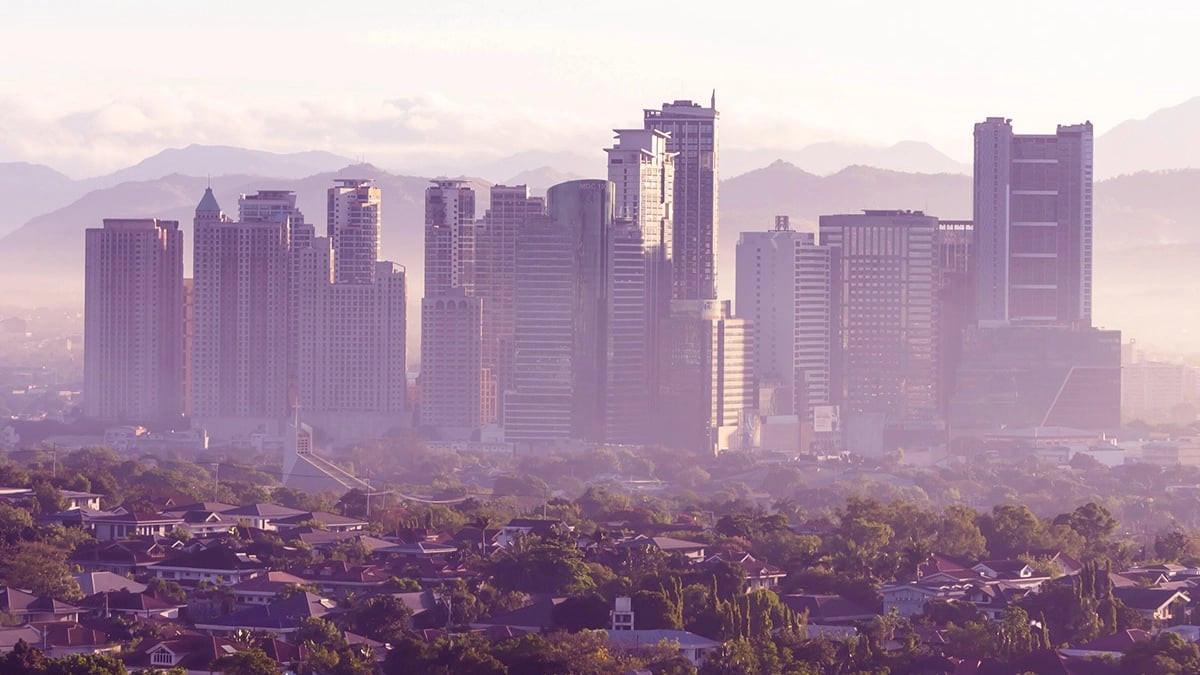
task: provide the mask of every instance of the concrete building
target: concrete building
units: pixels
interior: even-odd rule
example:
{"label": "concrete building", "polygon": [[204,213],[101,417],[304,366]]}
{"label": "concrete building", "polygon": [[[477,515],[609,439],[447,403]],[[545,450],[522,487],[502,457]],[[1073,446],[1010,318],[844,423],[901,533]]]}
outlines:
{"label": "concrete building", "polygon": [[939,409],[944,418],[947,414],[954,390],[956,373],[962,359],[963,333],[974,324],[974,303],[972,257],[974,242],[974,224],[968,220],[939,220],[937,232],[937,279],[936,289],[938,301]]}
{"label": "concrete building", "polygon": [[750,321],[754,333],[755,370],[761,389],[775,392],[768,410],[760,410],[765,415],[798,415],[810,421],[813,407],[830,404],[830,354],[832,337],[830,327],[830,248],[816,245],[814,233],[792,231],[787,216],[777,216],[774,230],[763,232],[742,232],[737,247],[735,310],[739,316]]}
{"label": "concrete building", "polygon": [[469,295],[474,293],[474,274],[476,253],[475,192],[465,180],[437,180],[425,191],[425,270],[424,297],[436,297],[454,288],[462,287]]}
{"label": "concrete building", "polygon": [[483,421],[481,376],[482,304],[479,298],[468,296],[463,288],[456,288],[435,297],[425,297],[422,303],[422,366],[420,379],[421,395],[420,423],[434,436],[446,440],[466,440],[479,429]]}
{"label": "concrete building", "polygon": [[288,416],[287,363],[288,245],[287,223],[276,220],[233,221],[224,215],[209,188],[197,207],[194,222],[194,275],[193,374],[192,397],[194,419],[217,422],[218,431],[222,421],[278,421]]}
{"label": "concrete building", "polygon": [[673,298],[706,300],[717,298],[717,273],[719,162],[718,119],[714,95],[709,108],[685,99],[663,104],[661,109],[645,109],[644,114],[644,128],[668,134],[666,151],[674,154],[672,261],[674,284]]}
{"label": "concrete building", "polygon": [[740,446],[735,437],[742,415],[756,407],[757,397],[753,374],[753,335],[746,321],[731,316],[730,301],[704,300],[677,300],[672,303],[672,316],[664,323],[663,378],[658,394],[659,403],[654,426],[657,440],[672,447],[686,448],[699,452],[713,452]]}
{"label": "concrete building", "polygon": [[575,385],[574,348],[575,344],[576,254],[576,232],[549,218],[544,217],[522,225],[516,239],[515,334],[512,386],[505,394],[503,413],[504,439],[510,443],[543,443],[566,440],[572,437]]}
{"label": "concrete building", "polygon": [[484,424],[497,421],[503,413],[504,392],[513,386],[513,357],[516,314],[515,301],[517,277],[519,269],[517,262],[519,233],[523,227],[545,215],[545,200],[539,197],[531,197],[527,185],[512,186],[496,185],[490,189],[490,205],[483,218],[476,225],[474,294],[482,300],[484,309],[482,360],[487,376],[494,384],[486,389],[484,395],[493,400],[485,401],[485,409],[493,412],[485,417]]}
{"label": "concrete building", "polygon": [[938,418],[938,394],[936,238],[938,220],[919,211],[869,210],[859,214],[820,216],[820,243],[832,248],[834,324],[837,336],[831,360],[836,399],[842,403],[843,417],[857,413],[882,414],[887,425],[894,426],[919,421],[930,421]]}
{"label": "concrete building", "polygon": [[976,311],[982,325],[1017,323],[1092,325],[1093,137],[1092,124],[1059,125],[1054,134],[1014,134],[1010,119],[991,117],[975,125],[974,193]]}
{"label": "concrete building", "polygon": [[1195,367],[1184,364],[1153,361],[1142,361],[1122,366],[1121,382],[1122,415],[1125,420],[1139,420],[1151,423],[1170,423],[1186,425],[1195,420],[1197,415],[1198,387],[1200,380]]}
{"label": "concrete building", "polygon": [[598,381],[602,383],[602,399],[604,439],[611,443],[644,443],[651,437],[651,404],[657,397],[657,389],[651,386],[649,361],[656,359],[657,346],[650,341],[646,302],[647,294],[646,257],[640,228],[635,223],[623,221],[611,225],[605,244],[607,258],[604,283],[603,343]]}
{"label": "concrete building", "polygon": [[[327,279],[303,295],[301,311],[303,317],[300,361],[303,365],[297,399],[304,420],[335,438],[377,436],[391,428],[410,425],[406,415],[406,279],[404,269],[394,262],[378,261],[370,284],[330,283]],[[318,238],[315,250],[328,250],[327,239]]]}
{"label": "concrete building", "polygon": [[289,253],[288,264],[288,295],[287,354],[289,395],[296,392],[298,378],[299,320],[300,289],[303,284],[299,277],[301,252],[311,247],[315,234],[315,226],[306,222],[303,214],[297,206],[296,192],[285,190],[260,190],[254,194],[241,194],[238,203],[238,221],[274,221],[283,222],[287,224]]}
{"label": "concrete building", "polygon": [[336,283],[369,283],[373,280],[381,244],[382,219],[381,206],[381,189],[372,186],[369,179],[336,179],[337,185],[329,188],[327,192],[327,235],[332,243],[335,264],[334,279]]}
{"label": "concrete building", "polygon": [[115,421],[166,422],[178,420],[184,411],[184,330],[183,237],[176,221],[145,219],[104,219],[102,228],[89,228],[86,232],[83,413],[89,418]]}

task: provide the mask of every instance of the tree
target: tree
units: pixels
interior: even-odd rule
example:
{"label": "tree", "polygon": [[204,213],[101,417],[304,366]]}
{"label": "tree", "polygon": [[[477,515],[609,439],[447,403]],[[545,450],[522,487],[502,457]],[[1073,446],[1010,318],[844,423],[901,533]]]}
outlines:
{"label": "tree", "polygon": [[346,645],[344,635],[333,622],[317,617],[305,617],[301,622],[300,626],[295,636],[295,644],[302,644],[309,642],[315,645],[320,645],[337,649]]}
{"label": "tree", "polygon": [[699,675],[757,675],[763,672],[758,655],[754,646],[748,639],[736,639],[724,643],[718,648],[710,653],[699,670]]}
{"label": "tree", "polygon": [[663,592],[642,590],[635,593],[632,597],[632,606],[634,613],[635,628],[640,630],[659,629],[670,629],[677,630],[683,627],[677,612],[675,603]]}
{"label": "tree", "polygon": [[213,661],[212,670],[218,670],[226,675],[277,675],[279,668],[278,664],[259,648],[254,648],[221,657]]}
{"label": "tree", "polygon": [[1120,672],[1132,675],[1142,675],[1147,673],[1166,674],[1200,672],[1200,649],[1195,644],[1189,643],[1176,633],[1170,632],[1162,632],[1152,641],[1134,643],[1120,660]]}
{"label": "tree", "polygon": [[493,583],[502,590],[532,593],[571,594],[586,591],[596,586],[581,551],[570,540],[554,539],[544,539],[534,536],[520,536],[509,546],[496,553],[488,566],[493,577]]}
{"label": "tree", "polygon": [[66,553],[57,547],[41,542],[22,541],[0,550],[0,581],[5,585],[27,590],[37,595],[44,595],[63,600],[73,600],[83,597],[79,586],[66,563]]}
{"label": "tree", "polygon": [[411,610],[399,599],[389,595],[378,595],[352,609],[348,617],[352,631],[378,641],[389,642],[405,631],[412,616]]}
{"label": "tree", "polygon": [[949,506],[943,511],[932,546],[934,552],[948,556],[969,559],[978,559],[986,550],[987,542],[977,523],[978,513],[964,505],[954,504]]}

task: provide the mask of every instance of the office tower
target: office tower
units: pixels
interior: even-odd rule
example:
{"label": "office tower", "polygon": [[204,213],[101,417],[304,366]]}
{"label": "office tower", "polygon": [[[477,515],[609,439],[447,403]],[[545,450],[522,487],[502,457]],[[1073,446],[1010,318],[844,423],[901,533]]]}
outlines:
{"label": "office tower", "polygon": [[482,220],[475,227],[474,295],[483,301],[483,336],[482,359],[488,382],[485,388],[485,424],[496,421],[503,412],[504,392],[512,386],[516,279],[520,266],[516,263],[519,232],[523,226],[545,215],[545,200],[539,197],[531,197],[526,185],[511,186],[497,185],[490,189],[490,205]]}
{"label": "office tower", "polygon": [[183,356],[184,377],[183,382],[183,408],[184,414],[190,417],[192,413],[193,353],[194,305],[194,280],[186,277],[183,281],[183,293],[184,301],[183,324],[184,347]]}
{"label": "office tower", "polygon": [[718,241],[718,204],[719,170],[718,114],[714,95],[709,108],[685,99],[663,104],[661,110],[651,109],[644,110],[644,127],[668,134],[666,151],[675,154],[674,161],[672,264],[674,283],[673,297],[679,299],[716,299],[717,281],[716,253]]}
{"label": "office tower", "polygon": [[183,239],[177,221],[146,219],[104,219],[102,228],[89,228],[86,232],[85,270],[84,413],[89,418],[112,421],[143,422],[176,422],[183,412],[184,340]]}
{"label": "office tower", "polygon": [[453,288],[436,297],[425,297],[422,303],[422,364],[420,380],[421,396],[420,423],[440,438],[467,439],[482,424],[481,375],[482,302],[477,298],[468,296],[463,288]]}
{"label": "office tower", "polygon": [[209,187],[195,210],[194,233],[193,417],[204,419],[252,418],[280,420],[288,416],[287,369],[288,243],[287,223],[276,220],[233,221],[224,215]]}
{"label": "office tower", "polygon": [[777,216],[774,231],[741,233],[737,247],[735,308],[738,315],[750,322],[754,335],[755,372],[761,389],[775,392],[772,409],[763,414],[796,414],[810,420],[813,406],[830,404],[829,378],[831,337],[830,326],[830,257],[828,248],[816,245],[813,233],[791,230],[787,216]]}
{"label": "office tower", "polygon": [[287,223],[289,248],[288,271],[288,299],[287,352],[289,399],[294,399],[298,376],[299,321],[300,285],[299,252],[311,247],[316,228],[305,220],[304,215],[297,206],[295,192],[286,190],[260,190],[254,194],[241,194],[238,203],[238,221],[278,221]]}
{"label": "office tower", "polygon": [[917,211],[871,210],[858,214],[820,216],[820,244],[832,247],[833,313],[837,337],[831,362],[836,396],[847,413],[870,413],[882,416],[888,426],[936,418],[938,371],[937,353],[936,248],[937,219]]}
{"label": "office tower", "polygon": [[475,243],[475,193],[465,180],[435,180],[433,186],[426,189],[425,200],[425,271],[425,297],[436,297],[453,288],[462,287],[469,295],[474,293]]}
{"label": "office tower", "polygon": [[[610,237],[613,226],[613,185],[605,180],[571,180],[552,186],[547,193],[547,217],[557,230],[570,236],[575,245],[571,260],[573,268],[574,319],[571,356],[573,388],[571,420],[571,437],[596,442],[615,439],[607,433],[632,423],[636,416],[624,417],[609,428],[606,424],[606,411],[616,414],[610,403],[614,390],[608,378],[614,376],[619,380],[623,371],[612,360],[645,352],[644,335],[639,335],[628,349],[612,349],[609,341],[612,337],[610,279],[611,272]],[[640,317],[645,310],[639,295],[637,309]],[[636,377],[644,377],[644,364],[641,365]],[[643,258],[638,253],[637,264],[642,265]],[[644,414],[644,408],[636,413]]]}
{"label": "office tower", "polygon": [[[668,315],[673,292],[672,261],[674,170],[675,154],[667,151],[668,134],[656,129],[617,129],[617,142],[608,150],[608,179],[614,186],[614,221],[630,221],[639,228],[645,253],[646,315],[646,337],[648,353],[653,354],[658,350],[661,323]],[[646,362],[650,391],[657,388],[660,378],[660,359],[650,357]]]}
{"label": "office tower", "polygon": [[381,243],[381,192],[379,188],[371,186],[371,181],[364,179],[336,179],[337,185],[327,190],[327,235],[331,240],[334,253],[335,283],[370,283],[373,279]]}
{"label": "office tower", "polygon": [[651,386],[650,361],[657,356],[655,346],[650,342],[647,303],[648,292],[646,256],[641,230],[634,222],[623,221],[612,224],[605,244],[607,256],[604,284],[604,349],[600,380],[603,384],[604,436],[609,443],[645,443],[651,436],[651,404],[657,397],[657,389]]}
{"label": "office tower", "polygon": [[1055,134],[1037,135],[1014,134],[1010,120],[991,116],[975,126],[974,193],[976,312],[981,325],[1020,323],[1091,325],[1092,299],[1092,229],[1093,135],[1091,123],[1057,127]]}
{"label": "office tower", "polygon": [[974,242],[974,230],[972,220],[939,220],[936,243],[937,253],[937,284],[939,335],[938,343],[939,365],[939,408],[944,418],[948,415],[949,403],[953,397],[957,370],[962,361],[962,346],[964,333],[973,322],[974,284],[972,257]]}
{"label": "office tower", "polygon": [[714,452],[740,445],[734,437],[743,413],[756,407],[757,397],[753,373],[753,334],[747,322],[732,316],[729,301],[707,300],[677,300],[672,302],[670,318],[664,323],[663,373],[655,422],[658,439],[666,445],[702,452]]}
{"label": "office tower", "polygon": [[505,440],[511,442],[543,442],[570,439],[573,431],[572,416],[575,390],[574,345],[575,340],[576,260],[576,232],[545,216],[522,224],[516,239],[515,255],[515,331],[511,388],[504,393],[503,422]]}
{"label": "office tower", "polygon": [[370,284],[329,283],[327,256],[316,252],[329,250],[328,239],[316,238],[311,261],[304,266],[317,283],[303,294],[302,305],[303,328],[308,334],[302,342],[301,361],[304,365],[299,391],[299,405],[308,418],[313,419],[348,413],[370,413],[392,421],[391,426],[401,425],[406,403],[405,313],[406,301],[405,270],[392,262],[378,262]]}

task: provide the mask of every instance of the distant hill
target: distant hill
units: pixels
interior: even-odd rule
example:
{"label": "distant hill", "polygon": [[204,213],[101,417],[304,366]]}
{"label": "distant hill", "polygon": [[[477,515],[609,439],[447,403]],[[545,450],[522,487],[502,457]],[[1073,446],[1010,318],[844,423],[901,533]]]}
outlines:
{"label": "distant hill", "polygon": [[972,167],[951,158],[927,143],[915,141],[903,141],[890,146],[877,146],[836,142],[823,142],[812,144],[798,150],[758,149],[721,149],[721,173],[727,179],[779,160],[792,164],[810,173],[821,175],[833,174],[849,166],[868,166],[888,170],[912,173],[941,173],[970,174]]}
{"label": "distant hill", "polygon": [[[527,185],[533,194],[544,194],[549,187],[561,183],[582,178],[585,176],[567,172],[548,166],[527,170],[500,182],[505,185]],[[603,172],[594,175],[603,177]]]}
{"label": "distant hill", "polygon": [[297,179],[319,173],[333,171],[353,163],[352,159],[321,151],[310,151],[291,153],[279,153],[227,146],[193,144],[186,147],[166,149],[134,165],[103,176],[86,179],[82,182],[90,189],[108,187],[131,181],[147,181],[174,174],[197,176],[219,176],[235,174]]}
{"label": "distant hill", "polygon": [[1125,121],[1098,137],[1095,142],[1096,172],[1098,177],[1103,178],[1142,171],[1190,168],[1200,168],[1200,96],[1172,107],[1161,109],[1142,119]]}
{"label": "distant hill", "polygon": [[0,163],[0,237],[15,229],[33,217],[68,204],[88,190],[63,174],[47,166],[22,162]]}

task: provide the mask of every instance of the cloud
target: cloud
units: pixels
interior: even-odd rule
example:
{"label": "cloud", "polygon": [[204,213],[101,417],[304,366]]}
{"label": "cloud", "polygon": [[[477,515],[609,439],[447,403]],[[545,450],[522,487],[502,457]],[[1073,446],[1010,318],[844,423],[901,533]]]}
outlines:
{"label": "cloud", "polygon": [[179,147],[194,143],[231,145],[284,152],[318,149],[348,155],[362,155],[377,163],[415,169],[414,163],[430,166],[449,166],[468,157],[477,162],[533,148],[571,148],[590,142],[589,133],[603,133],[603,126],[593,130],[578,121],[565,120],[527,110],[454,99],[437,93],[369,100],[343,98],[258,102],[250,106],[191,92],[165,91],[115,98],[86,108],[63,111],[37,108],[11,98],[0,98],[0,130],[6,140],[0,147],[0,160],[42,162],[76,176],[107,172],[132,164],[167,147]]}

